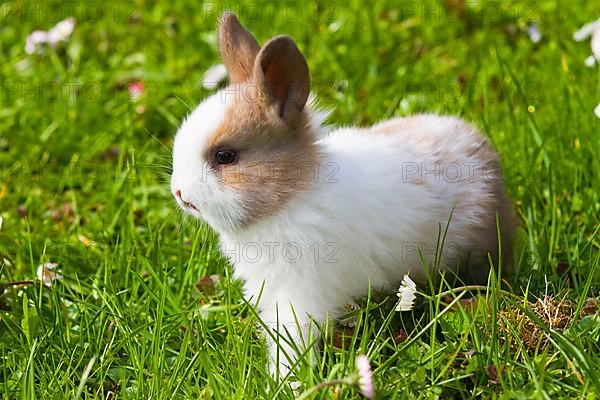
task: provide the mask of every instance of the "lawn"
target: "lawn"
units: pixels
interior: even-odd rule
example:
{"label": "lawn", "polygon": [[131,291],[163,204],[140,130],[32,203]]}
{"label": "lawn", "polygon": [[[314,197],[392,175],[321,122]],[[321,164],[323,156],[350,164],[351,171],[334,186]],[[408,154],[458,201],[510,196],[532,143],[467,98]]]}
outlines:
{"label": "lawn", "polygon": [[[593,112],[600,99],[600,66],[585,66],[591,52],[589,41],[575,42],[572,34],[584,24],[600,17],[600,8],[592,1],[399,1],[218,2],[154,1],[8,1],[0,3],[0,399],[67,399],[292,398],[303,393],[313,398],[361,398],[360,391],[351,383],[357,354],[365,354],[370,361],[377,398],[600,398],[600,161],[600,120]],[[328,121],[333,125],[368,125],[385,118],[426,112],[458,115],[474,123],[488,136],[501,156],[505,182],[520,223],[513,268],[491,276],[486,291],[451,291],[442,281],[423,288],[412,311],[395,312],[396,297],[375,293],[361,301],[354,328],[330,330],[314,355],[318,363],[311,367],[307,353],[297,378],[299,388],[273,381],[266,372],[267,356],[257,316],[241,296],[241,283],[232,279],[231,267],[219,251],[219,238],[206,226],[181,214],[169,192],[170,154],[174,134],[185,115],[212,91],[201,84],[208,68],[219,63],[216,26],[220,12],[233,9],[261,43],[278,33],[291,34],[309,62],[313,88],[324,107],[333,110]],[[72,34],[56,45],[25,52],[26,37],[35,30],[48,30],[71,15],[76,23]],[[46,281],[37,279],[38,266],[46,265]]]}

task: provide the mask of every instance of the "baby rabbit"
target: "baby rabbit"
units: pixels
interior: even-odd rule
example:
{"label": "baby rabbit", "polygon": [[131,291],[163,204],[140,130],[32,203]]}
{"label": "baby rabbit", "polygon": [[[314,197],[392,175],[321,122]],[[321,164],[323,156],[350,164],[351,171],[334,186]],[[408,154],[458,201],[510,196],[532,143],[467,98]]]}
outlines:
{"label": "baby rabbit", "polygon": [[[473,126],[451,116],[422,115],[388,120],[367,128],[344,128],[326,132],[307,103],[309,95],[309,70],[305,59],[290,36],[275,36],[261,47],[252,35],[242,27],[233,13],[225,12],[219,24],[219,47],[231,84],[205,100],[184,120],[174,140],[171,190],[181,209],[209,224],[221,235],[222,250],[234,265],[235,277],[243,280],[246,299],[257,304],[260,316],[270,331],[267,337],[272,373],[287,374],[298,359],[294,347],[302,350],[317,333],[315,324],[343,315],[356,297],[365,296],[370,289],[394,292],[406,273],[419,282],[426,279],[425,263],[429,269],[449,270],[475,280],[485,280],[489,271],[488,255],[498,261],[497,215],[505,249],[512,235],[512,211],[505,194],[496,153]],[[436,252],[438,240],[447,228],[443,251]]]}

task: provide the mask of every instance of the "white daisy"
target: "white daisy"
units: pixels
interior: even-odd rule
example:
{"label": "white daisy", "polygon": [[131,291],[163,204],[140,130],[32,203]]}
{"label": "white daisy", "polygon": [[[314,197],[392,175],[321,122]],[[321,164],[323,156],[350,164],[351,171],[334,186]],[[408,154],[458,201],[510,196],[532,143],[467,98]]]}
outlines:
{"label": "white daisy", "polygon": [[40,52],[41,48],[40,45],[48,43],[51,47],[55,47],[59,42],[67,40],[73,32],[75,24],[75,20],[71,17],[59,22],[52,28],[48,31],[36,30],[26,37],[25,53],[32,54],[36,52]]}
{"label": "white daisy", "polygon": [[356,358],[355,364],[358,376],[358,384],[361,394],[366,397],[370,399],[374,399],[375,395],[373,382],[371,368],[368,358],[364,355],[358,355]]}
{"label": "white daisy", "polygon": [[404,275],[403,280],[398,290],[397,295],[400,298],[396,307],[396,311],[409,311],[413,308],[413,303],[416,297],[416,285],[414,281],[412,281],[408,275]]}
{"label": "white daisy", "polygon": [[25,51],[27,54],[31,54],[35,53],[38,49],[38,45],[45,43],[47,43],[48,39],[48,32],[44,31],[37,30],[28,35],[26,39]]}
{"label": "white daisy", "polygon": [[68,18],[62,21],[61,21],[54,26],[48,33],[48,42],[51,46],[55,46],[57,44],[62,41],[66,41],[70,36],[74,30],[75,22],[73,18]]}
{"label": "white daisy", "polygon": [[591,49],[593,55],[587,58],[585,62],[587,67],[591,67],[595,65],[595,61],[600,60],[600,19],[596,20],[596,21],[586,24],[577,31],[573,35],[574,40],[578,41],[582,41],[591,36]]}
{"label": "white daisy", "polygon": [[596,21],[588,23],[583,26],[577,31],[575,32],[573,36],[574,40],[579,42],[584,40],[591,35],[596,29],[600,28],[600,18]]}

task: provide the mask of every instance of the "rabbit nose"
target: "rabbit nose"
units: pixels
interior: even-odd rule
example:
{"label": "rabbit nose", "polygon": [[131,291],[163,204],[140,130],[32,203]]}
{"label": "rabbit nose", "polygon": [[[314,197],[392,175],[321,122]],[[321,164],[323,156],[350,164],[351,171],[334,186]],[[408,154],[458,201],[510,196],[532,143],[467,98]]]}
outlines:
{"label": "rabbit nose", "polygon": [[180,190],[176,190],[175,192],[175,196],[179,198],[180,200],[181,198],[181,192]]}

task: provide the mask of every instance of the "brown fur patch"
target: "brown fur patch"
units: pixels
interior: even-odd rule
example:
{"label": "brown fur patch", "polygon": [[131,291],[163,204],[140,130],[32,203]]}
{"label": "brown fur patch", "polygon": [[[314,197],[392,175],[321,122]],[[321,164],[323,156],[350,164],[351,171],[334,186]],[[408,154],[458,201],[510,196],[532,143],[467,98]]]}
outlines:
{"label": "brown fur patch", "polygon": [[235,83],[243,82],[250,78],[253,69],[254,61],[260,49],[260,46],[252,34],[242,27],[234,14],[230,12],[225,12],[222,16],[219,25],[219,47],[222,58],[228,70],[230,82]]}
{"label": "brown fur patch", "polygon": [[[316,136],[309,124],[309,119],[306,112],[299,113],[291,120],[285,121],[278,117],[277,111],[266,105],[255,91],[256,86],[249,84],[237,84],[224,90],[232,95],[237,92],[236,101],[229,107],[225,119],[209,140],[209,144],[204,156],[211,164],[223,183],[230,189],[239,193],[248,215],[244,225],[265,216],[274,214],[296,195],[307,190],[313,181],[314,171],[317,161],[317,149],[314,143]],[[213,160],[217,149],[234,149],[238,158],[234,164],[220,165]]]}
{"label": "brown fur patch", "polygon": [[[244,225],[259,218],[276,213],[283,205],[297,194],[307,190],[312,179],[317,161],[316,134],[312,129],[305,105],[309,94],[310,78],[307,63],[292,39],[283,35],[272,38],[261,49],[252,35],[241,26],[233,13],[225,12],[222,17],[219,29],[219,43],[222,56],[231,78],[231,85],[221,92],[223,102],[229,104],[224,121],[209,139],[204,156],[227,189],[237,192],[244,211]],[[237,157],[234,163],[222,165],[215,160],[216,151],[225,149],[235,151]]]}

